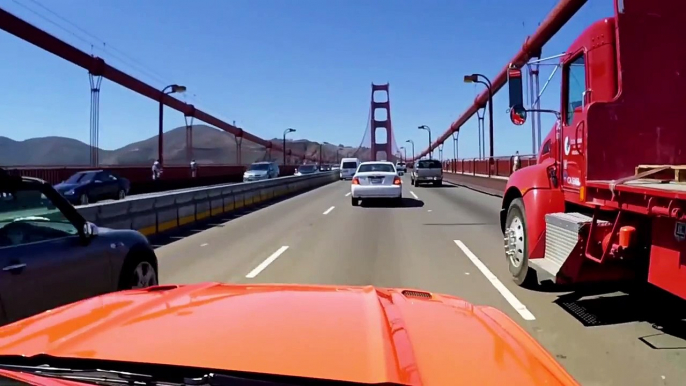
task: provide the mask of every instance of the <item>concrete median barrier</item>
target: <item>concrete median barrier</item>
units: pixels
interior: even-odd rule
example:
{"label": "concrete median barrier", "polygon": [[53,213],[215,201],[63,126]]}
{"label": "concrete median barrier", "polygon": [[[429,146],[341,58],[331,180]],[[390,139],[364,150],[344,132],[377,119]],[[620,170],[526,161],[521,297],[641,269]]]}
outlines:
{"label": "concrete median barrier", "polygon": [[110,202],[77,207],[77,210],[88,220],[99,226],[118,229],[134,229],[148,236],[160,233],[214,216],[253,206],[286,195],[299,193],[337,181],[339,177],[338,172],[323,172],[305,176],[292,176],[263,181],[200,188],[187,191],[134,198],[123,201]]}

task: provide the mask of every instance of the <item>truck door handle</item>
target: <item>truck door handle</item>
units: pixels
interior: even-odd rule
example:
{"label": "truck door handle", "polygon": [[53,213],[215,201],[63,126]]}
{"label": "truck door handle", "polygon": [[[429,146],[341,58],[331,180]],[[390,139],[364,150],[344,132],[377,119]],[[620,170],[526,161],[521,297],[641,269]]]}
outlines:
{"label": "truck door handle", "polygon": [[23,263],[22,263],[20,264],[16,264],[7,266],[3,268],[3,271],[13,271],[22,269],[28,265]]}

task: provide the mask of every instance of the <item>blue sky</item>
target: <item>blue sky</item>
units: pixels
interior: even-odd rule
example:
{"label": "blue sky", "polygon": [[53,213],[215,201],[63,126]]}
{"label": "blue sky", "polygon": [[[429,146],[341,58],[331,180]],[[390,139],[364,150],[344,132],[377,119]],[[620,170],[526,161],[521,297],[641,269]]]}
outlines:
{"label": "blue sky", "polygon": [[[493,77],[510,59],[558,0],[437,0],[418,2],[347,0],[149,0],[141,1],[65,0],[0,0],[1,7],[87,52],[103,57],[110,64],[159,88],[175,82],[189,87],[184,100],[214,115],[232,122],[263,138],[279,137],[286,126],[298,129],[294,137],[357,146],[362,140],[370,103],[371,83],[390,83],[391,116],[397,144],[403,145],[406,139],[414,139],[418,151],[428,143],[426,132],[417,130],[417,125],[429,125],[437,138],[464,111],[483,86],[462,84],[462,75],[476,71]],[[44,136],[67,136],[89,143],[89,82],[87,72],[6,33],[0,32],[2,92],[0,96],[0,135],[19,140]],[[103,79],[100,106],[100,146],[110,150],[157,134],[157,104]],[[506,94],[502,92],[495,97],[495,154],[531,153],[531,129],[528,124],[518,128],[509,122],[506,112]],[[544,57],[560,53],[587,25],[613,13],[612,0],[591,0],[544,49]],[[476,117],[464,126],[460,135],[460,158],[477,156]],[[185,124],[182,114],[166,109],[165,131]],[[543,99],[543,106],[557,108],[558,87],[550,87]],[[543,133],[547,132],[553,120],[544,116]],[[445,156],[452,155],[452,143],[446,143]],[[39,3],[60,16],[53,15]],[[549,72],[544,70],[542,83]]]}

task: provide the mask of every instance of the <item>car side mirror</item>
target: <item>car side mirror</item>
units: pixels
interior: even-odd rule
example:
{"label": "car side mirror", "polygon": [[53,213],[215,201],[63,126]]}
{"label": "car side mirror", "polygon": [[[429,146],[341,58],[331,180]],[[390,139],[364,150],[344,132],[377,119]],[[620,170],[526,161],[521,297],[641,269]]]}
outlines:
{"label": "car side mirror", "polygon": [[92,238],[98,235],[99,233],[98,227],[94,224],[90,222],[85,222],[83,226],[83,235],[88,239]]}
{"label": "car side mirror", "polygon": [[404,172],[403,171],[399,171],[398,174],[399,176],[403,176],[404,174]]}

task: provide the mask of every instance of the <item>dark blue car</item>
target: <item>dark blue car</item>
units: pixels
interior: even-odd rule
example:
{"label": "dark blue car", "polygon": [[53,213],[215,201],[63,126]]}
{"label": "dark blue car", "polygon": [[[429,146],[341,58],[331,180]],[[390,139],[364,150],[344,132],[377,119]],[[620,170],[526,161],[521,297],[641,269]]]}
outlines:
{"label": "dark blue car", "polygon": [[76,173],[66,180],[54,186],[55,189],[73,205],[84,205],[102,200],[111,199],[124,199],[128,193],[130,188],[130,183],[127,179],[116,176],[109,171],[101,170],[96,170],[92,171],[83,171]]}
{"label": "dark blue car", "polygon": [[158,284],[158,262],[154,250],[145,236],[136,231],[126,229],[118,230],[99,227],[89,222],[71,205],[46,182],[35,178],[11,176],[0,169],[0,326],[41,312],[84,299],[116,291],[153,286]]}

